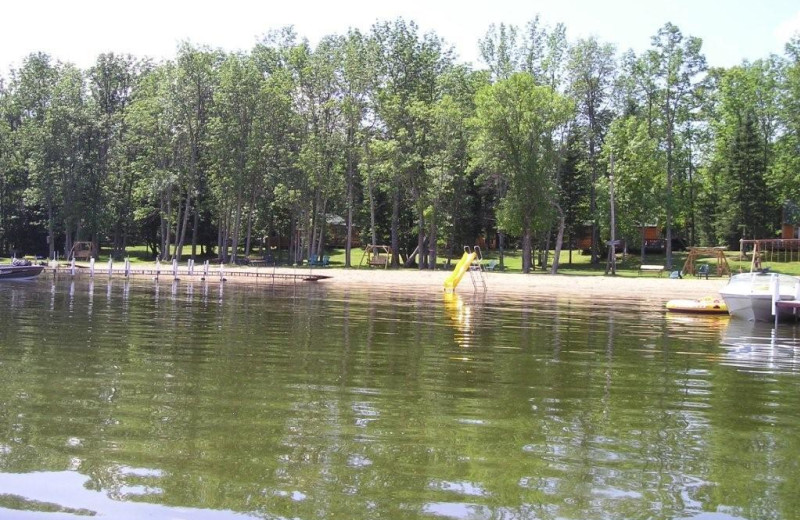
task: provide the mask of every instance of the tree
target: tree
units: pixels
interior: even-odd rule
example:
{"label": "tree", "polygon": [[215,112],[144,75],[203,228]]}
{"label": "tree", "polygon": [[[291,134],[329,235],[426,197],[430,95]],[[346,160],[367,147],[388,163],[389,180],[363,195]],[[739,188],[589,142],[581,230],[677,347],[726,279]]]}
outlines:
{"label": "tree", "polygon": [[341,64],[342,114],[344,129],[344,147],[346,195],[345,205],[346,211],[345,267],[351,267],[352,238],[354,233],[354,216],[359,176],[358,167],[366,147],[370,131],[374,129],[376,122],[375,118],[374,95],[377,78],[377,58],[378,54],[374,39],[368,37],[355,30],[350,30],[345,38]]}
{"label": "tree", "polygon": [[791,201],[797,204],[800,200],[800,185],[797,181],[797,176],[800,171],[800,35],[796,35],[786,46],[786,60],[781,68],[783,72],[778,91],[778,101],[779,105],[778,122],[779,126],[782,131],[777,137],[775,143],[775,160],[770,172],[770,181],[775,187],[780,202]]}
{"label": "tree", "polygon": [[507,79],[512,74],[520,70],[520,50],[518,44],[518,28],[513,25],[502,24],[498,26],[491,24],[484,38],[479,40],[478,46],[482,60],[487,64],[493,80]]}
{"label": "tree", "polygon": [[[133,189],[135,182],[134,171],[130,166],[130,158],[127,142],[129,126],[127,120],[127,112],[133,96],[137,80],[145,66],[129,55],[100,54],[94,66],[88,72],[89,91],[92,99],[92,117],[98,135],[96,172],[94,192],[99,195],[92,200],[92,214],[99,216],[106,212],[112,227],[112,255],[120,257],[124,254],[133,217]],[[96,234],[103,227],[98,223]]]}
{"label": "tree", "polygon": [[261,79],[258,69],[250,58],[241,54],[228,55],[219,67],[218,84],[213,95],[213,109],[209,124],[210,150],[214,167],[213,181],[218,209],[226,215],[232,212],[232,219],[224,219],[223,241],[220,252],[222,260],[228,261],[228,243],[232,243],[231,260],[236,263],[242,235],[242,219],[246,219],[245,255],[249,254],[252,224],[256,201],[263,191],[262,178],[258,166],[259,152],[254,129],[260,95]]}
{"label": "tree", "polygon": [[476,100],[476,116],[474,120],[477,130],[477,137],[474,144],[477,161],[493,165],[493,169],[504,172],[508,179],[508,191],[501,203],[499,218],[504,228],[518,230],[522,236],[523,256],[523,272],[529,272],[532,265],[532,236],[536,226],[542,227],[555,196],[555,179],[558,155],[555,135],[572,117],[572,105],[568,100],[548,87],[536,86],[532,75],[518,72],[509,78],[479,91]]}
{"label": "tree", "polygon": [[715,111],[712,122],[715,133],[715,147],[712,159],[716,166],[722,182],[717,185],[719,202],[716,235],[716,240],[733,248],[737,246],[740,238],[763,238],[771,236],[777,205],[771,198],[767,188],[768,155],[764,153],[764,140],[756,114],[755,95],[755,78],[748,65],[718,72],[719,77]]}
{"label": "tree", "polygon": [[[428,136],[432,121],[432,107],[440,95],[436,81],[452,64],[452,49],[446,49],[443,41],[434,34],[427,34],[420,38],[416,24],[397,19],[393,24],[385,23],[373,25],[373,35],[381,51],[380,81],[377,94],[377,112],[384,126],[384,138],[392,142],[390,146],[384,147],[384,151],[390,151],[388,172],[392,203],[391,231],[392,265],[396,267],[399,263],[401,209],[407,191],[413,201],[417,226],[417,248],[422,254],[425,248],[425,220],[424,213],[429,204],[426,199],[430,178],[425,168],[432,151],[432,144]],[[425,262],[419,261],[420,268],[424,268]]]}
{"label": "tree", "polygon": [[632,115],[626,118],[616,120],[610,127],[603,150],[603,156],[609,164],[613,158],[614,168],[614,190],[616,210],[616,224],[622,237],[634,237],[637,230],[641,234],[637,237],[640,246],[641,262],[645,262],[645,243],[644,226],[657,222],[664,209],[660,202],[664,182],[662,155],[658,147],[658,141],[649,136],[646,120]]}
{"label": "tree", "polygon": [[592,224],[592,238],[591,261],[596,264],[599,260],[599,235],[596,212],[597,206],[596,185],[600,175],[598,159],[605,132],[611,120],[610,103],[615,77],[615,51],[611,44],[601,44],[595,37],[575,42],[570,51],[567,67],[569,82],[569,93],[577,102],[577,123],[583,130],[578,134],[585,138],[583,145],[587,152],[587,161],[590,174],[589,185],[589,213]]}
{"label": "tree", "polygon": [[[216,80],[216,68],[220,55],[204,47],[197,48],[185,42],[179,48],[173,80],[170,85],[170,110],[174,118],[174,140],[177,172],[176,183],[167,187],[167,214],[162,226],[163,255],[170,256],[171,235],[175,237],[175,258],[180,260],[185,242],[190,213],[195,216],[192,236],[192,257],[196,255],[198,211],[197,202],[203,186],[207,185],[206,174],[203,167],[207,141],[208,123]],[[177,208],[173,215],[172,206],[173,189]],[[173,231],[171,224],[173,217],[175,227]]]}
{"label": "tree", "polygon": [[306,242],[308,259],[321,259],[327,215],[331,200],[341,194],[343,181],[341,174],[342,142],[339,63],[341,63],[344,42],[342,38],[325,37],[313,52],[306,43],[297,46],[292,55],[292,64],[298,79],[297,83],[296,102],[305,125],[305,135],[300,156],[300,165],[307,179],[310,203],[307,209]]}
{"label": "tree", "polygon": [[669,270],[672,266],[672,251],[673,219],[675,211],[675,202],[673,198],[673,187],[676,175],[676,155],[677,137],[680,127],[688,118],[688,113],[694,102],[694,95],[698,80],[697,76],[706,69],[705,57],[701,54],[702,40],[695,37],[684,38],[680,30],[674,24],[668,23],[652,39],[652,49],[645,54],[645,58],[654,73],[651,84],[655,86],[656,102],[659,109],[660,122],[663,128],[663,144],[665,149],[666,183],[665,188],[666,210],[665,218],[666,238],[666,265]]}

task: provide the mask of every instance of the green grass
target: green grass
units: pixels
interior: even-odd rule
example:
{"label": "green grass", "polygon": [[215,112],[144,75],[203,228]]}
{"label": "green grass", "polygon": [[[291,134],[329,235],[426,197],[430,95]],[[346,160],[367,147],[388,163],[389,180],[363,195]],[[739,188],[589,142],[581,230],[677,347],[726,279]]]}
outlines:
{"label": "green grass", "polygon": [[[604,257],[599,264],[592,265],[590,256],[573,250],[571,264],[568,251],[562,251],[558,273],[568,275],[605,275],[606,261]],[[800,276],[800,254],[794,253],[791,259],[776,255],[772,258],[766,257],[762,266],[778,272]],[[617,254],[617,274],[621,276],[639,277],[640,254],[628,254],[624,259],[621,254]],[[522,251],[505,252],[504,259],[504,273],[522,273]],[[750,258],[739,260],[739,252],[726,252],[726,258],[732,273],[750,272]],[[345,256],[343,249],[326,250],[332,266],[344,266]],[[676,250],[673,254],[673,270],[681,270],[686,260],[688,252]],[[665,265],[666,259],[665,254],[648,254],[644,263],[656,265]],[[357,268],[364,250],[354,249],[351,254],[351,264]],[[499,256],[496,251],[483,252],[484,261],[499,260]],[[716,259],[711,257],[701,257],[695,263],[716,265]],[[553,254],[551,250],[547,271],[543,271],[539,265],[533,272],[538,273],[549,272],[549,267],[552,263]],[[438,262],[440,266],[444,259],[440,256]],[[454,258],[450,264],[454,265],[458,258]],[[640,276],[656,276],[653,274],[643,274]]]}
{"label": "green grass", "polygon": [[[584,255],[579,251],[573,250],[571,263],[569,251],[562,251],[559,272],[566,275],[604,275],[606,268],[606,261],[604,257],[599,264],[591,265],[589,255]],[[783,253],[765,256],[762,266],[777,272],[800,276],[800,251],[789,254]],[[639,254],[628,255],[624,258],[618,253],[617,258],[617,275],[622,276],[639,277],[638,269],[640,258]],[[522,273],[522,256],[520,250],[504,253],[504,273]],[[153,262],[154,258],[146,246],[135,246],[127,248],[127,255],[132,264]],[[750,259],[739,260],[739,252],[732,251],[725,254],[733,273],[750,271]],[[329,256],[331,267],[343,267],[345,263],[345,249],[328,249],[324,253]],[[686,260],[687,252],[677,251],[673,253],[673,270],[681,270]],[[364,250],[359,248],[351,251],[351,263],[354,268],[370,269],[367,265],[359,266]],[[665,265],[665,254],[647,254],[645,264]],[[496,251],[484,251],[484,261],[499,260],[499,256]],[[108,263],[109,252],[105,249],[97,259],[97,263]],[[709,257],[699,258],[697,262],[715,265],[716,259]],[[544,272],[538,264],[533,273],[549,272],[549,268]],[[190,248],[185,248],[184,253],[184,260],[189,258]],[[437,264],[441,265],[447,258],[439,256]],[[451,260],[451,266],[458,262],[458,257]],[[552,262],[552,251],[549,260],[549,266]],[[652,273],[641,276],[656,276]],[[2,263],[11,262],[3,259]]]}

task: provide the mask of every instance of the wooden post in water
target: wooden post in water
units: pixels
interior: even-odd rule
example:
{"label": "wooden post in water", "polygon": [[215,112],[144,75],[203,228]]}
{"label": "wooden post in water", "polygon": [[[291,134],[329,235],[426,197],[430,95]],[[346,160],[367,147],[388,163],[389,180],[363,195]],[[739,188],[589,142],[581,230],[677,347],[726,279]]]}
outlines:
{"label": "wooden post in water", "polygon": [[125,276],[127,279],[130,275],[130,262],[129,258],[126,258],[125,260],[124,269]]}
{"label": "wooden post in water", "polygon": [[220,263],[219,274],[220,278],[220,282],[224,282],[225,281],[224,274],[224,263]]}
{"label": "wooden post in water", "polygon": [[178,262],[176,258],[173,258],[172,265],[173,281],[178,281],[179,280],[178,275]]}
{"label": "wooden post in water", "polygon": [[161,266],[160,260],[158,257],[156,260],[156,271],[155,280],[158,280],[160,274]]}
{"label": "wooden post in water", "polygon": [[92,278],[94,277],[95,267],[95,258],[93,257],[91,258],[90,259],[90,277]]}
{"label": "wooden post in water", "polygon": [[203,275],[201,279],[201,280],[205,281],[208,275],[209,269],[209,262],[210,261],[206,260],[203,265]]}
{"label": "wooden post in water", "polygon": [[110,278],[112,276],[112,272],[113,262],[112,258],[109,258],[108,265],[108,274]]}
{"label": "wooden post in water", "polygon": [[774,316],[774,325],[777,330],[778,322],[778,308],[777,303],[780,299],[780,291],[778,275],[774,273],[771,276],[770,283],[772,290],[772,296],[771,309]]}
{"label": "wooden post in water", "polygon": [[74,257],[73,257],[70,264],[71,266],[71,274],[74,278],[75,274],[76,265],[75,267],[75,261]]}
{"label": "wooden post in water", "polygon": [[191,276],[195,275],[194,274],[194,259],[192,259],[190,258],[187,263],[188,273]]}

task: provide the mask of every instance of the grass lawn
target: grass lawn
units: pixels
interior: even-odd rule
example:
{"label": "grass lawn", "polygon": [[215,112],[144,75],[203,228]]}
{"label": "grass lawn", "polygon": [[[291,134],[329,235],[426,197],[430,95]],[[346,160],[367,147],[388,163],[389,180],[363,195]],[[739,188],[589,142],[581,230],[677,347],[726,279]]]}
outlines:
{"label": "grass lawn", "polygon": [[[571,256],[569,251],[562,251],[559,272],[566,275],[604,275],[606,267],[605,258],[599,264],[591,265],[589,256],[574,250]],[[795,252],[788,255],[784,254],[767,255],[762,263],[763,267],[782,273],[800,276],[800,253]],[[624,258],[618,253],[617,258],[617,275],[623,276],[639,277],[640,258],[638,254],[628,255]],[[504,273],[522,273],[522,252],[518,250],[504,253]],[[152,255],[145,246],[128,247],[128,256],[132,264],[154,262]],[[740,260],[738,251],[726,252],[726,258],[733,273],[750,271],[750,258]],[[345,263],[345,249],[329,249],[324,253],[329,256],[331,267],[343,267]],[[686,260],[687,251],[674,251],[673,256],[673,270],[681,270]],[[367,265],[359,266],[363,253],[363,249],[354,249],[351,253],[351,263],[354,268],[370,269]],[[648,254],[644,263],[654,265],[665,265],[665,254]],[[496,251],[485,251],[483,261],[500,260]],[[697,266],[704,263],[715,266],[717,259],[710,257],[697,259]],[[107,263],[109,257],[107,251],[102,251],[97,263]],[[549,272],[549,268],[545,271],[538,266],[534,273]],[[642,273],[641,276],[657,276],[653,273]],[[185,249],[184,260],[188,258],[189,249]],[[459,258],[451,260],[451,266],[455,265]],[[439,266],[446,259],[439,256]],[[552,251],[548,262],[552,263]],[[711,273],[716,272],[712,267]],[[6,263],[8,259],[1,262]]]}
{"label": "grass lawn", "polygon": [[[606,267],[605,258],[599,264],[591,265],[589,255],[583,255],[578,251],[573,251],[571,264],[569,251],[562,251],[559,269],[559,274],[588,275],[604,275]],[[768,267],[773,271],[800,276],[800,254],[794,253],[791,262],[783,258],[764,259],[763,266]],[[627,255],[623,260],[622,254],[617,254],[617,274],[621,276],[639,276],[640,254]],[[515,273],[522,273],[522,259],[521,250],[510,252],[506,252],[504,256],[504,272]],[[726,252],[726,258],[732,273],[745,272],[750,271],[750,258],[740,260],[738,251]],[[331,266],[343,266],[345,262],[344,249],[334,249],[326,252],[330,257]],[[684,251],[674,251],[673,256],[673,270],[681,270],[689,253]],[[648,254],[644,263],[654,265],[665,265],[665,254]],[[363,249],[352,250],[351,259],[352,265],[357,267],[361,259]],[[701,257],[696,261],[696,265],[705,264],[716,265],[716,259],[712,257]],[[496,251],[484,252],[484,261],[499,260]],[[536,273],[549,272],[549,267],[546,272],[537,266]],[[644,273],[640,276],[658,276],[652,273]],[[453,259],[450,264],[454,265],[458,259]],[[548,263],[552,264],[552,251]],[[443,259],[438,257],[440,266]]]}

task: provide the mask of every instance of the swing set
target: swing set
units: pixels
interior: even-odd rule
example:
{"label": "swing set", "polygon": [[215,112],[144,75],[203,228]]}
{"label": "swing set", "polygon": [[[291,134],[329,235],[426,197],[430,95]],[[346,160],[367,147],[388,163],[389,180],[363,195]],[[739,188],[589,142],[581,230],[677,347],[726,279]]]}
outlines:
{"label": "swing set", "polygon": [[689,252],[682,271],[682,275],[691,274],[698,276],[698,266],[695,265],[695,261],[700,257],[714,257],[716,260],[716,276],[731,275],[730,267],[725,256],[725,252],[726,248],[722,247],[688,247]]}
{"label": "swing set", "polygon": [[800,262],[800,239],[760,239],[750,240],[740,239],[740,260],[744,260],[748,252],[751,248],[751,272],[757,271],[763,269],[763,263],[781,263]]}

